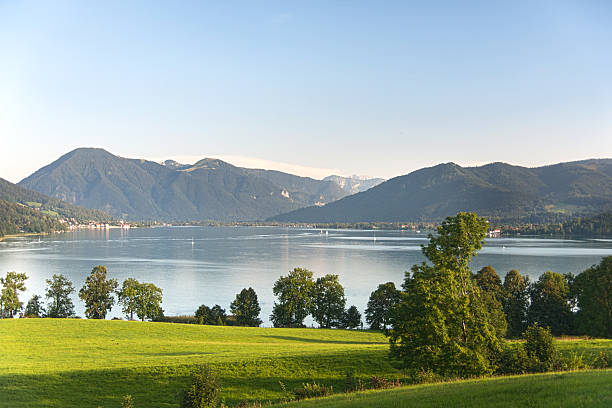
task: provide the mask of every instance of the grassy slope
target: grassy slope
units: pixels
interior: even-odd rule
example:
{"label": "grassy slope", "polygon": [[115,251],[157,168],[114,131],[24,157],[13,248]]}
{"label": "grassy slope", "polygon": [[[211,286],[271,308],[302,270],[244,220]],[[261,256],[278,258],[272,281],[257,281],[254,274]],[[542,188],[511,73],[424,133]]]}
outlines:
{"label": "grassy slope", "polygon": [[332,384],[340,390],[345,369],[353,369],[362,376],[396,373],[385,358],[389,346],[382,334],[336,330],[242,328],[117,321],[24,319],[0,321],[0,407],[118,407],[121,395],[133,394],[139,406],[158,407],[177,406],[179,391],[185,388],[194,369],[201,363],[211,364],[220,374],[226,400],[232,404],[246,398],[260,400],[282,398],[279,380],[291,391],[303,382],[312,380]]}
{"label": "grassy slope", "polygon": [[[23,319],[0,321],[0,407],[118,407],[120,399],[124,394],[133,394],[138,407],[178,407],[178,393],[185,388],[198,364],[208,363],[220,374],[225,401],[233,406],[242,399],[259,400],[274,400],[284,397],[279,384],[281,380],[290,391],[304,382],[314,381],[333,386],[336,391],[342,391],[345,370],[351,369],[362,378],[374,375],[399,376],[399,372],[390,366],[387,357],[388,345],[384,336],[378,333],[336,330],[242,328],[117,321]],[[612,354],[612,340],[560,341],[561,349],[589,353],[595,348]]]}
{"label": "grassy slope", "polygon": [[596,371],[573,372],[494,378],[447,383],[413,386],[383,391],[374,391],[334,396],[329,398],[309,400],[282,405],[287,408],[368,408],[389,407],[400,408],[404,407],[417,408],[451,407],[496,408],[531,407],[577,407],[602,408],[612,406],[612,370],[600,370]]}

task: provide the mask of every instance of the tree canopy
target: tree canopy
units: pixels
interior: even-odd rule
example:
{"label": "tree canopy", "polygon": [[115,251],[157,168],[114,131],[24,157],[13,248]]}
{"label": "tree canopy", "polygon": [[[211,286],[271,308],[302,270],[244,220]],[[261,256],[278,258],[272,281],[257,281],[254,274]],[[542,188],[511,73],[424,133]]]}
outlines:
{"label": "tree canopy", "polygon": [[281,276],[275,283],[273,289],[274,295],[278,297],[278,302],[274,302],[273,311],[270,318],[275,327],[304,327],[303,321],[307,317],[312,306],[312,291],[314,286],[313,273],[306,269],[300,268],[296,268],[286,276]]}
{"label": "tree canopy", "polygon": [[0,318],[13,318],[23,307],[23,303],[19,299],[19,292],[25,291],[25,280],[28,279],[25,273],[8,272],[4,278],[0,278],[0,283],[3,287],[0,293]]}
{"label": "tree canopy", "polygon": [[412,266],[412,273],[406,273],[401,301],[395,308],[392,318],[392,327],[390,331],[391,354],[402,367],[414,372],[434,372],[441,375],[459,377],[476,376],[491,373],[495,367],[494,361],[496,353],[500,352],[500,343],[480,295],[480,290],[473,280],[469,265],[471,259],[482,246],[488,225],[487,221],[471,213],[460,213],[453,217],[449,217],[437,228],[438,236],[429,235],[429,244],[423,247],[423,253],[431,263]]}
{"label": "tree canopy", "polygon": [[338,327],[342,325],[345,310],[346,300],[343,286],[340,284],[338,275],[333,275],[329,274],[317,279],[312,290],[312,300],[311,313],[314,319],[321,328],[327,328]]}
{"label": "tree canopy", "polygon": [[237,294],[235,299],[230,306],[230,312],[234,315],[236,322],[239,326],[247,326],[256,327],[261,325],[262,321],[259,317],[261,310],[256,292],[253,288],[249,287],[248,289],[244,288]]}
{"label": "tree canopy", "polygon": [[54,274],[51,279],[46,280],[47,285],[46,298],[50,300],[47,306],[47,317],[58,318],[74,317],[74,306],[70,296],[75,290],[71,281],[68,280],[65,276]]}
{"label": "tree canopy", "polygon": [[79,292],[79,297],[85,302],[85,314],[87,318],[94,319],[104,319],[108,311],[110,311],[115,302],[113,294],[117,288],[118,284],[115,279],[107,279],[107,270],[105,266],[99,265],[92,269],[91,274],[87,277],[84,285]]}

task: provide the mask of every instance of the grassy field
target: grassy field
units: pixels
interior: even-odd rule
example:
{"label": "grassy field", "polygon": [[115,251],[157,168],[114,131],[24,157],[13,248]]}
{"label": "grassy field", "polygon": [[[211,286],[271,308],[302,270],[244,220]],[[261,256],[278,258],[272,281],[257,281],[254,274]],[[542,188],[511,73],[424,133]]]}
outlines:
{"label": "grassy field", "polygon": [[339,395],[327,398],[307,400],[278,406],[288,408],[377,408],[382,407],[407,408],[468,407],[472,408],[557,407],[578,408],[576,407],[605,408],[612,406],[612,370],[557,373],[504,377],[446,383],[411,386],[382,391],[376,391]]}
{"label": "grassy field", "polygon": [[[337,392],[343,391],[345,372],[351,370],[364,379],[373,376],[400,377],[401,373],[392,367],[387,359],[388,345],[386,338],[379,333],[339,330],[246,328],[118,321],[101,321],[66,319],[0,320],[0,407],[119,407],[123,395],[132,394],[138,407],[178,407],[179,393],[190,382],[190,377],[200,364],[207,363],[219,374],[223,389],[222,396],[230,406],[242,400],[277,400],[285,396],[278,381],[283,382],[288,390],[293,390],[305,382],[316,382],[333,386]],[[595,352],[604,351],[612,356],[612,340],[566,340],[558,343],[562,351],[584,353],[586,359]]]}

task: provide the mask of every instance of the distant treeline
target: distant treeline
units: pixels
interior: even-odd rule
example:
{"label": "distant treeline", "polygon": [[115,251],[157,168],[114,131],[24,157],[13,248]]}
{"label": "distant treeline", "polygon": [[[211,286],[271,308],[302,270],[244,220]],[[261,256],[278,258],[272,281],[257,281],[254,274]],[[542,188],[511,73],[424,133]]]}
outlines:
{"label": "distant treeline", "polygon": [[4,200],[0,200],[0,237],[11,234],[16,234],[21,232],[30,233],[47,233],[53,231],[58,231],[65,230],[65,226],[61,223],[56,215],[48,214],[42,211],[37,211],[20,204],[9,202]]}
{"label": "distant treeline", "polygon": [[519,233],[522,234],[560,236],[612,236],[612,210],[598,215],[590,216],[577,217],[568,221],[555,223],[541,224],[530,224],[514,226],[508,226],[502,227],[503,233],[511,235]]}

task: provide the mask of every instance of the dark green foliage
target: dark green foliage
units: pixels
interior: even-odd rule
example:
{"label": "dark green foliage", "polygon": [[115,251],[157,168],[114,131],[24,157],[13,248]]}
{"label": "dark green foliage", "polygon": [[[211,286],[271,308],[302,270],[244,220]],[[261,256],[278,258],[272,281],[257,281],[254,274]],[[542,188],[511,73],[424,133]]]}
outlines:
{"label": "dark green foliage", "polygon": [[354,329],[362,325],[361,314],[357,308],[357,307],[353,305],[348,308],[344,314],[343,323],[343,327],[350,329]]}
{"label": "dark green foliage", "polygon": [[224,309],[220,305],[216,305],[211,308],[205,305],[200,305],[195,313],[195,317],[198,323],[198,324],[213,325],[225,325],[227,320],[227,316]]}
{"label": "dark green foliage", "polygon": [[478,286],[480,288],[482,301],[485,309],[489,315],[489,320],[495,329],[496,333],[499,338],[505,337],[507,332],[507,323],[506,316],[502,309],[502,302],[504,298],[503,290],[500,277],[492,266],[489,265],[483,268],[475,274],[475,279]]}
{"label": "dark green foliage", "polygon": [[390,314],[393,309],[400,301],[400,291],[396,289],[394,282],[389,282],[379,285],[377,289],[371,293],[365,312],[366,316],[366,321],[373,330],[386,330],[388,325],[390,324]]}
{"label": "dark green foliage", "polygon": [[200,324],[213,324],[215,323],[211,323],[211,310],[208,306],[204,305],[200,305],[196,311],[194,315],[199,325]]}
{"label": "dark green foliage", "polygon": [[134,320],[134,315],[137,311],[138,305],[137,298],[138,300],[139,289],[141,284],[134,278],[127,278],[123,283],[121,288],[116,292],[118,299],[118,303],[122,305],[122,310],[123,312],[129,320]]}
{"label": "dark green foliage", "polygon": [[329,328],[342,326],[344,316],[346,301],[344,294],[344,287],[340,284],[338,275],[331,275],[329,274],[317,279],[312,290],[312,298],[311,313],[315,321],[323,328]]}
{"label": "dark green foliage", "polygon": [[24,314],[27,317],[43,317],[45,314],[45,310],[41,302],[41,297],[37,295],[33,295],[31,299],[28,302],[25,309]]}
{"label": "dark green foliage", "polygon": [[217,159],[205,158],[192,165],[161,164],[150,161],[118,157],[102,149],[81,148],[70,152],[20,182],[21,186],[86,207],[102,209],[117,217],[138,220],[167,220],[172,221],[203,220],[229,221],[262,219],[281,213],[314,204],[319,201],[328,202],[336,200],[348,194],[332,181],[323,181],[281,173],[239,168]]}
{"label": "dark green foliage", "polygon": [[85,314],[88,319],[104,319],[108,311],[110,311],[115,301],[113,294],[117,288],[118,284],[115,279],[107,279],[107,270],[105,266],[99,265],[92,269],[91,274],[87,277],[84,285],[79,292],[79,296],[85,304]]}
{"label": "dark green foliage", "polygon": [[216,408],[218,402],[221,389],[217,377],[208,366],[202,366],[199,372],[192,377],[192,381],[190,386],[184,394],[181,408]]}
{"label": "dark green foliage", "polygon": [[327,386],[323,384],[319,384],[315,382],[310,383],[305,383],[299,388],[294,391],[295,399],[298,400],[312,398],[329,396],[333,393],[333,389],[331,386]]}
{"label": "dark green foliage", "polygon": [[129,320],[133,320],[134,313],[143,321],[146,319],[156,320],[163,316],[163,310],[160,305],[163,299],[162,293],[162,289],[151,283],[140,282],[132,278],[128,278],[123,282],[122,286],[116,293],[118,297],[118,303],[122,305],[122,310]]}
{"label": "dark green foliage", "polygon": [[8,272],[4,278],[0,278],[0,285],[2,285],[2,289],[0,292],[0,318],[13,318],[23,307],[23,303],[19,299],[19,292],[26,291],[25,282],[27,279],[26,273]]}
{"label": "dark green foliage", "polygon": [[577,331],[582,334],[586,334],[590,336],[612,338],[612,256],[608,256],[603,258],[599,265],[595,265],[589,268],[577,276],[574,280],[572,288],[577,300],[577,305],[579,309],[576,316]]}
{"label": "dark green foliage", "polygon": [[523,336],[526,341],[524,347],[530,362],[530,371],[537,372],[543,372],[548,371],[552,368],[556,358],[557,358],[557,353],[552,335],[549,328],[544,328],[535,323],[528,327]]}
{"label": "dark green foliage", "polygon": [[529,280],[527,276],[521,276],[517,270],[511,270],[506,274],[503,285],[503,312],[505,313],[507,321],[507,336],[511,338],[516,338],[520,337],[527,327],[527,316],[529,305]]}
{"label": "dark green foliage", "polygon": [[51,279],[46,280],[47,286],[46,297],[49,301],[47,305],[47,317],[56,318],[65,318],[74,316],[74,306],[70,297],[70,296],[75,290],[71,281],[68,280],[65,276],[54,274]]}
{"label": "dark green foliage", "polygon": [[301,268],[296,268],[286,276],[281,276],[275,283],[273,289],[274,295],[278,297],[278,302],[274,302],[273,311],[270,318],[275,327],[304,327],[303,320],[307,317],[312,306],[312,293],[314,286],[313,275],[311,271]]}
{"label": "dark green foliage", "polygon": [[493,372],[497,355],[501,350],[495,330],[489,321],[487,312],[469,268],[469,262],[481,247],[488,225],[486,221],[472,213],[460,213],[453,217],[448,217],[438,229],[438,236],[429,235],[429,245],[423,247],[423,252],[433,265],[422,264],[413,266],[411,274],[406,274],[402,299],[394,311],[390,333],[391,356],[412,373],[428,372],[451,377],[462,377],[477,376]]}
{"label": "dark green foliage", "polygon": [[136,298],[136,315],[143,321],[146,319],[154,319],[164,314],[161,307],[162,299],[162,289],[151,283],[142,283],[138,286],[138,290]]}
{"label": "dark green foliage", "polygon": [[240,293],[236,295],[236,299],[230,304],[230,310],[235,318],[237,325],[242,326],[247,326],[256,327],[261,325],[262,321],[259,317],[261,310],[256,292],[250,287],[247,289],[242,289]]}
{"label": "dark green foliage", "polygon": [[553,335],[572,334],[572,318],[570,288],[567,279],[568,277],[555,272],[546,271],[532,286],[530,292],[531,303],[528,314],[528,319],[530,323],[537,323],[541,326],[545,327],[549,327]]}
{"label": "dark green foliage", "polygon": [[493,267],[490,265],[484,267],[475,274],[474,277],[476,281],[478,286],[482,292],[487,292],[492,294],[500,303],[504,297],[502,284],[501,280],[499,276]]}
{"label": "dark green foliage", "polygon": [[501,355],[499,361],[498,373],[503,374],[523,374],[529,372],[531,365],[531,363],[524,346],[522,343],[504,343]]}
{"label": "dark green foliage", "polygon": [[194,316],[189,315],[171,316],[165,316],[161,315],[163,316],[158,316],[153,319],[153,321],[158,322],[170,323],[189,324],[200,324],[198,319]]}
{"label": "dark green foliage", "polygon": [[610,160],[564,163],[536,168],[527,168],[501,163],[494,163],[478,167],[462,167],[451,162],[415,171],[409,174],[393,178],[362,193],[349,196],[321,207],[310,207],[273,217],[274,221],[307,222],[352,222],[437,221],[460,211],[472,211],[500,222],[512,222],[539,223],[564,221],[574,214],[587,213],[593,214],[612,208],[612,176],[609,171],[603,172],[601,168],[610,167]]}
{"label": "dark green foliage", "polygon": [[26,207],[21,204],[8,202],[0,199],[0,237],[10,234],[16,234],[21,232],[32,233],[47,233],[53,231],[60,231],[65,229],[65,226],[60,223],[58,218]]}

